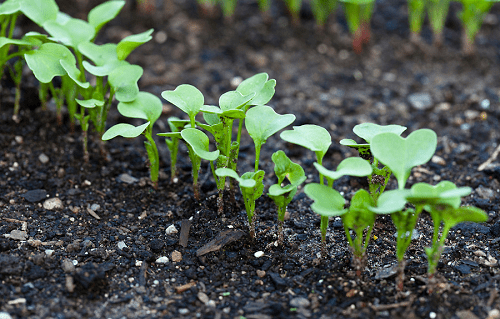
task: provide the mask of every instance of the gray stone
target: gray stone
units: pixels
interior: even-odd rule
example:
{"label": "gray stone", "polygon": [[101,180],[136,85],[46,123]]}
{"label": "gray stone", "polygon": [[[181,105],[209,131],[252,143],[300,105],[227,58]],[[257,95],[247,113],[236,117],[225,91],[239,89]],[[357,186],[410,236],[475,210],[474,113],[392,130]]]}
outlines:
{"label": "gray stone", "polygon": [[481,185],[475,190],[478,195],[482,198],[485,199],[493,199],[494,195],[494,191],[492,189],[488,188],[485,187]]}
{"label": "gray stone", "polygon": [[117,178],[117,180],[127,184],[133,184],[139,181],[140,180],[128,174],[125,173],[120,175]]}
{"label": "gray stone", "polygon": [[28,236],[26,232],[24,231],[16,230],[12,230],[10,234],[5,236],[7,237],[15,240],[19,240],[22,241],[27,240]]}
{"label": "gray stone", "polygon": [[48,163],[50,159],[49,158],[48,156],[43,153],[41,154],[40,154],[38,158],[41,163],[45,165],[46,164]]}
{"label": "gray stone", "polygon": [[426,110],[432,107],[433,103],[432,98],[429,93],[415,93],[408,96],[408,101],[412,107],[418,110]]}
{"label": "gray stone", "polygon": [[61,267],[65,273],[71,273],[75,271],[75,266],[72,260],[66,258],[66,259],[63,260],[61,264]]}
{"label": "gray stone", "polygon": [[24,194],[20,196],[24,198],[29,202],[33,202],[32,203],[41,201],[42,200],[46,198],[47,194],[47,193],[45,190],[41,189],[37,189],[29,191],[28,191]]}
{"label": "gray stone", "polygon": [[310,302],[307,298],[301,297],[297,297],[290,300],[290,305],[291,307],[300,308],[305,308],[310,306]]}

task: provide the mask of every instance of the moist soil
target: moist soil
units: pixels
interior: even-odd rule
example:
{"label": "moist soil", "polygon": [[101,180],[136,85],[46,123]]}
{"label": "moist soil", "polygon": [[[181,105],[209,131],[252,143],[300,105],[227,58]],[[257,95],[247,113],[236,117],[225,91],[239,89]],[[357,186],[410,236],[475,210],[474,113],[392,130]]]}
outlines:
{"label": "moist soil", "polygon": [[[3,83],[0,133],[0,317],[5,318],[463,318],[500,318],[499,273],[500,220],[499,215],[500,164],[498,158],[500,104],[500,42],[499,7],[495,6],[478,36],[475,56],[463,56],[460,48],[461,28],[455,12],[460,8],[453,5],[444,32],[444,46],[436,50],[432,45],[432,34],[426,21],[419,44],[410,43],[405,1],[378,1],[372,24],[372,38],[361,54],[354,54],[341,9],[322,30],[316,27],[306,2],[299,24],[292,24],[282,2],[274,2],[268,17],[261,15],[255,1],[239,1],[233,21],[201,15],[194,1],[168,1],[146,16],[128,4],[123,11],[102,33],[96,43],[117,42],[126,35],[155,28],[154,39],[136,50],[128,60],[145,68],[139,87],[156,95],[185,82],[196,86],[205,94],[206,104],[216,104],[221,93],[234,89],[240,80],[264,71],[277,81],[276,94],[269,103],[279,114],[294,113],[297,118],[293,125],[316,124],[326,128],[334,140],[322,164],[332,170],[345,158],[358,153],[337,143],[344,138],[357,138],[351,131],[357,123],[397,124],[409,127],[406,134],[420,128],[432,128],[438,135],[438,148],[431,162],[413,169],[407,187],[419,181],[435,184],[445,179],[473,190],[462,203],[479,207],[489,214],[488,222],[480,224],[459,224],[450,231],[438,268],[437,282],[432,293],[428,292],[426,248],[431,242],[432,220],[424,212],[417,224],[415,238],[407,251],[404,290],[397,293],[395,283],[395,229],[389,216],[378,216],[367,253],[367,265],[357,277],[340,218],[331,218],[327,238],[327,257],[321,258],[319,216],[310,210],[311,201],[300,189],[288,208],[283,245],[277,245],[277,214],[275,204],[265,195],[257,201],[256,238],[251,240],[241,195],[226,194],[224,214],[218,214],[216,206],[217,189],[206,162],[200,171],[201,201],[194,200],[187,149],[181,145],[177,179],[171,183],[167,147],[158,136],[162,170],[157,190],[148,181],[147,158],[142,139],[116,138],[106,143],[102,154],[97,134],[90,134],[90,162],[84,162],[78,125],[73,131],[67,119],[57,126],[54,111],[40,109],[34,78],[26,71],[19,124],[12,120],[13,87],[6,77]],[[280,149],[306,170],[307,183],[318,181],[312,151],[283,142],[276,133],[263,147],[261,161],[266,186],[276,183],[271,154]],[[349,200],[357,189],[368,186],[365,178],[342,177],[334,185]],[[246,135],[242,140],[239,167],[240,173],[253,169],[254,144]],[[155,125],[155,133],[168,131],[168,116],[186,117],[164,100],[164,113]],[[79,2],[74,7],[60,1],[61,10],[81,19],[96,3]],[[107,122],[109,126],[119,122],[142,123],[120,117],[114,107]],[[26,20],[20,24],[23,32],[32,28]],[[388,189],[398,187],[392,178]]]}

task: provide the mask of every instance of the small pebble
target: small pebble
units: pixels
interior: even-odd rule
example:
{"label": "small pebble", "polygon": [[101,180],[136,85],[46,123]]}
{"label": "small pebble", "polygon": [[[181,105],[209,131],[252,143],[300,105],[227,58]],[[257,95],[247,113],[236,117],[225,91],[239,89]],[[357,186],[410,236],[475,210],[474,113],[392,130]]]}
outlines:
{"label": "small pebble", "polygon": [[0,312],[0,319],[12,319],[12,318],[9,313],[5,312]]}
{"label": "small pebble", "polygon": [[500,317],[500,311],[497,309],[493,309],[488,312],[488,316],[487,319],[499,319]]}
{"label": "small pebble", "polygon": [[198,292],[197,296],[200,301],[205,304],[207,304],[209,301],[209,297],[203,292]]}
{"label": "small pebble", "polygon": [[41,154],[40,154],[38,158],[41,163],[43,164],[47,164],[49,161],[50,160],[48,156],[43,153]]}
{"label": "small pebble", "polygon": [[122,241],[119,241],[117,244],[118,248],[121,250],[125,248],[126,247],[128,246]]}
{"label": "small pebble", "polygon": [[171,258],[172,258],[172,262],[178,262],[182,261],[182,256],[181,252],[180,252],[176,250],[175,249],[172,253]]}
{"label": "small pebble", "polygon": [[261,270],[257,270],[256,272],[258,277],[261,278],[265,277],[266,273],[265,271]]}
{"label": "small pebble", "polygon": [[100,205],[98,204],[92,204],[90,207],[90,209],[94,211],[98,211],[100,209]]}
{"label": "small pebble", "polygon": [[432,162],[433,163],[438,164],[443,166],[446,165],[446,161],[441,157],[436,155],[434,155],[431,160]]}
{"label": "small pebble", "polygon": [[259,258],[263,256],[264,254],[264,252],[262,251],[258,251],[254,253],[254,256],[257,258]]}
{"label": "small pebble", "polygon": [[166,32],[162,31],[158,31],[155,35],[154,37],[155,41],[159,44],[162,44],[166,42],[168,37]]}
{"label": "small pebble", "polygon": [[240,85],[239,84],[243,81],[243,78],[239,76],[235,76],[237,77],[233,77],[230,82],[231,87],[236,88]]}
{"label": "small pebble", "polygon": [[66,273],[71,273],[75,271],[75,266],[72,260],[66,258],[62,261],[61,266],[62,270]]}
{"label": "small pebble", "polygon": [[178,310],[179,314],[184,315],[188,314],[189,313],[189,309],[185,308],[181,308]]}
{"label": "small pebble", "polygon": [[21,136],[15,136],[15,142],[18,144],[23,144],[24,140],[23,142],[23,137]]}
{"label": "small pebble", "polygon": [[173,234],[178,233],[178,231],[174,225],[173,224],[168,227],[167,228],[165,231],[166,235],[170,235]]}
{"label": "small pebble", "polygon": [[429,314],[429,318],[433,319],[436,318],[437,314],[434,312],[430,312]]}
{"label": "small pebble", "polygon": [[45,249],[45,254],[49,257],[50,257],[54,254],[54,250],[48,249],[46,251]]}
{"label": "small pebble", "polygon": [[133,184],[139,181],[140,180],[128,174],[124,173],[125,174],[122,174],[117,177],[117,181],[122,182],[128,184]]}
{"label": "small pebble", "polygon": [[64,208],[62,201],[58,198],[50,198],[46,200],[45,200],[43,204],[44,209],[49,210],[60,210]]}
{"label": "small pebble", "polygon": [[311,302],[307,299],[303,297],[297,297],[290,300],[290,305],[291,307],[300,308],[304,308],[309,307],[310,303]]}
{"label": "small pebble", "polygon": [[168,257],[164,256],[157,258],[155,262],[155,263],[160,264],[165,264],[169,262],[169,261]]}
{"label": "small pebble", "polygon": [[17,230],[13,230],[7,235],[6,233],[5,237],[11,238],[11,239],[23,241],[27,239],[28,237],[27,233],[24,231]]}

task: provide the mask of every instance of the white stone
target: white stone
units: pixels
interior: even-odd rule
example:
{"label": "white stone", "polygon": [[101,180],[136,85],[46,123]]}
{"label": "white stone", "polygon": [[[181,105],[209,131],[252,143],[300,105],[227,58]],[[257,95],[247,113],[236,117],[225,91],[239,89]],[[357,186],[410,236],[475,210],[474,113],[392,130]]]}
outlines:
{"label": "white stone", "polygon": [[164,256],[157,258],[155,262],[155,263],[160,264],[165,264],[169,262],[169,261],[168,257]]}
{"label": "white stone", "polygon": [[43,164],[47,164],[49,161],[50,160],[48,156],[43,153],[41,154],[40,154],[38,158],[41,163]]}
{"label": "white stone", "polygon": [[167,226],[166,232],[165,230],[166,235],[170,235],[173,234],[178,233],[178,231],[174,225],[173,224],[168,227]]}
{"label": "white stone", "polygon": [[129,247],[124,243],[126,242],[120,241],[119,241],[117,245],[120,250],[121,250],[126,247]]}
{"label": "white stone", "polygon": [[46,200],[45,200],[43,204],[44,209],[49,210],[60,210],[64,207],[62,202],[61,199],[57,198],[50,198]]}
{"label": "white stone", "polygon": [[263,256],[264,254],[264,252],[262,251],[258,251],[254,253],[254,256],[257,258],[259,258]]}
{"label": "white stone", "polygon": [[55,251],[51,249],[47,249],[46,251],[45,249],[45,254],[49,257],[51,257],[54,253]]}

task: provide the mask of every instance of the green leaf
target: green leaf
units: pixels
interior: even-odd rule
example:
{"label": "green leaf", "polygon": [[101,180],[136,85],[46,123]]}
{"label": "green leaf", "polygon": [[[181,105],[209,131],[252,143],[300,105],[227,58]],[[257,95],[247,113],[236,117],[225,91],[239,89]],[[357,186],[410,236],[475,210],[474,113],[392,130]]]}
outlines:
{"label": "green leaf", "polygon": [[38,49],[29,51],[25,55],[25,59],[29,67],[33,72],[36,78],[43,83],[48,83],[52,81],[53,77],[65,75],[66,71],[61,64],[60,60],[66,61],[68,65],[76,65],[76,59],[68,48],[60,44],[52,43],[46,43],[41,45]]}
{"label": "green leaf", "polygon": [[94,108],[97,106],[101,107],[104,105],[104,101],[100,100],[94,99],[83,100],[75,99],[78,104],[86,108]]}
{"label": "green leaf", "polygon": [[[261,197],[263,193],[264,188],[263,179],[266,173],[262,170],[258,170],[255,172],[248,172],[244,173],[241,177],[243,181],[251,181],[251,180],[255,181],[255,185],[250,187],[246,186],[242,186],[242,184],[240,181],[240,188],[242,192],[246,198],[254,201]],[[248,182],[243,182],[246,183]]]}
{"label": "green leaf", "polygon": [[136,48],[142,44],[147,42],[152,39],[151,33],[155,30],[151,29],[142,33],[129,36],[123,39],[118,43],[117,48],[117,55],[119,60],[125,60],[132,51]]}
{"label": "green leaf", "polygon": [[55,1],[56,0],[19,0],[21,8],[21,10],[27,17],[41,27],[46,21],[55,20],[59,11],[59,9]]}
{"label": "green leaf", "polygon": [[279,115],[269,106],[260,105],[250,109],[247,113],[246,116],[245,126],[249,134],[256,144],[261,145],[265,143],[268,138],[280,130],[291,124],[295,119],[295,115],[291,114]]}
{"label": "green leaf", "polygon": [[69,63],[69,62],[65,60],[61,60],[59,61],[61,65],[66,72],[69,77],[77,84],[81,87],[85,89],[89,87],[91,83],[87,82],[81,82],[79,79],[81,72],[76,66],[74,63]]}
{"label": "green leaf", "polygon": [[186,128],[181,131],[181,135],[184,140],[193,148],[193,150],[200,158],[211,161],[215,161],[219,155],[219,150],[211,152],[209,150],[209,139],[206,134],[199,130],[194,128]]}
{"label": "green leaf", "polygon": [[343,160],[337,167],[337,171],[332,171],[325,168],[321,165],[315,162],[314,165],[319,173],[331,179],[336,180],[346,175],[351,176],[355,176],[359,177],[363,176],[367,176],[371,174],[373,169],[371,165],[367,161],[362,159],[358,157],[350,157]]}
{"label": "green leaf", "polygon": [[305,194],[315,202],[311,205],[311,209],[316,213],[322,216],[340,216],[346,213],[348,209],[344,209],[345,200],[339,192],[327,186],[316,183],[310,183],[305,186],[304,189]]}
{"label": "green leaf", "polygon": [[108,1],[104,3],[95,7],[89,12],[88,16],[88,20],[89,24],[93,26],[95,30],[96,35],[102,27],[108,22],[115,18],[121,10],[125,4],[125,1]]}
{"label": "green leaf", "polygon": [[434,186],[422,182],[414,184],[411,188],[409,194],[406,198],[409,202],[415,205],[427,205],[444,204],[449,205],[455,208],[459,208],[461,201],[461,197],[469,195],[471,192],[471,187],[465,187],[457,188],[455,184],[449,181],[442,181]]}
{"label": "green leaf", "polygon": [[256,185],[256,181],[253,179],[248,179],[240,178],[237,173],[233,170],[228,168],[217,168],[215,172],[217,176],[224,177],[230,177],[234,179],[239,183],[240,187],[248,188],[252,188]]}
{"label": "green leaf", "polygon": [[230,91],[221,95],[219,99],[219,103],[221,110],[225,111],[238,109],[244,105],[249,101],[255,96],[255,93],[253,92],[246,95],[242,95],[240,92],[236,91]]}
{"label": "green leaf", "polygon": [[4,37],[0,37],[0,48],[1,48],[6,45],[15,44],[13,45],[23,46],[23,45],[27,46],[31,46],[33,44],[30,42],[25,40],[13,39],[8,38]]}
{"label": "green leaf", "polygon": [[482,210],[478,208],[471,206],[463,206],[461,207],[447,210],[446,214],[443,217],[444,222],[452,227],[462,222],[475,222],[477,223],[482,222],[486,222],[488,219],[488,215]]}
{"label": "green leaf", "polygon": [[436,150],[437,142],[437,137],[435,132],[429,129],[421,129],[411,133],[407,138],[403,138],[394,133],[381,133],[374,136],[370,144],[370,148],[373,155],[376,158],[382,163],[390,168],[397,179],[399,188],[403,189],[410,174],[413,167],[424,164],[430,160]]}
{"label": "green leaf", "polygon": [[121,102],[130,102],[134,100],[139,92],[139,88],[137,83],[143,73],[143,70],[141,66],[128,64],[119,67],[110,73],[108,77],[108,80],[112,87],[114,88],[115,92],[116,99]]}
{"label": "green leaf", "polygon": [[278,179],[278,184],[281,184],[286,177],[290,184],[294,186],[298,186],[306,179],[304,171],[300,165],[291,161],[281,149],[272,155],[272,160],[275,164],[274,171]]}
{"label": "green leaf", "polygon": [[318,161],[321,161],[323,157],[326,153],[331,144],[331,137],[328,131],[324,128],[316,125],[307,124],[300,126],[294,126],[293,130],[285,131],[280,134],[280,138],[290,143],[296,144],[306,148],[316,153]]}
{"label": "green leaf", "polygon": [[149,126],[150,122],[147,122],[137,127],[127,123],[120,123],[113,126],[106,131],[102,136],[102,140],[109,140],[117,136],[121,136],[127,138],[134,138],[142,134],[147,127]]}
{"label": "green leaf", "polygon": [[162,104],[160,99],[156,96],[148,92],[143,92],[139,92],[134,100],[129,102],[120,102],[117,107],[120,114],[126,117],[131,118],[138,118],[146,120],[154,124],[160,116],[162,112]]}
{"label": "green leaf", "polygon": [[176,106],[186,113],[187,113],[190,118],[192,123],[194,123],[194,119],[204,104],[204,98],[202,93],[195,87],[191,85],[187,84],[180,84],[175,90],[171,91],[171,90],[164,91],[160,94],[164,99]]}
{"label": "green leaf", "polygon": [[398,136],[402,134],[407,128],[403,126],[397,125],[387,125],[385,126],[372,123],[362,123],[354,126],[353,131],[356,135],[363,139],[370,145],[372,138],[377,135],[382,133],[386,133],[390,132],[398,135]]}
{"label": "green leaf", "polygon": [[348,213],[342,216],[342,220],[345,226],[351,229],[363,229],[374,224],[376,216],[369,208],[373,207],[373,202],[372,198],[368,192],[363,189],[359,189],[355,194],[351,200],[351,204]]}
{"label": "green leaf", "polygon": [[240,92],[242,95],[246,95],[254,93],[256,95],[247,103],[250,105],[263,105],[269,102],[273,96],[275,92],[276,81],[274,79],[268,80],[269,77],[267,73],[259,73],[241,82],[236,91]]}
{"label": "green leaf", "polygon": [[0,5],[0,15],[11,15],[21,10],[21,4],[19,0],[7,0]]}
{"label": "green leaf", "polygon": [[112,61],[118,61],[116,50],[117,45],[112,43],[108,43],[103,45],[98,45],[91,42],[83,42],[78,45],[78,50],[86,57],[91,60],[94,64],[98,66],[102,66],[111,62]]}
{"label": "green leaf", "polygon": [[53,40],[57,42],[60,42],[74,49],[78,49],[78,45],[84,42],[88,42],[92,40],[95,34],[94,28],[89,24],[85,21],[78,19],[71,18],[63,24],[58,22],[55,20],[49,20],[43,24],[44,29],[51,35]]}
{"label": "green leaf", "polygon": [[377,207],[368,207],[373,212],[379,214],[391,214],[403,210],[407,201],[405,196],[409,196],[410,190],[389,190],[391,191],[386,191],[381,194],[377,201]]}

